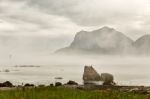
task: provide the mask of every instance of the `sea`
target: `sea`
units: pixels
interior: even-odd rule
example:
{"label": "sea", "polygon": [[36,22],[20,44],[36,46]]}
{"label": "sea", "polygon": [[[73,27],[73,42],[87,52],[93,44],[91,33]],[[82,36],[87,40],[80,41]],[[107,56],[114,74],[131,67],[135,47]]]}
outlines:
{"label": "sea", "polygon": [[93,66],[95,69],[99,74],[104,73],[109,73],[113,75],[114,77],[114,81],[119,85],[133,85],[146,86],[150,86],[150,57],[144,56],[110,56],[104,55],[106,56],[90,55],[60,55],[54,55],[51,54],[47,55],[22,55],[18,56],[12,55],[4,56],[0,58],[0,82],[10,81],[11,82],[15,85],[22,85],[26,83],[31,83],[36,85],[40,85],[43,84],[48,85],[57,82],[66,83],[70,80],[72,80],[78,82],[79,84],[83,84],[83,79],[82,79],[84,71],[84,66]]}

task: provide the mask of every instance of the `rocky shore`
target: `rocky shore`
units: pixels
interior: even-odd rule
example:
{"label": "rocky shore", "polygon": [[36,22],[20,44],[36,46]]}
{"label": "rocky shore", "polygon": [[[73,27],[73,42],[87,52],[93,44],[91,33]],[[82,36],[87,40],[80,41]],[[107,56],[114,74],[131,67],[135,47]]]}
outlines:
{"label": "rocky shore", "polygon": [[55,84],[50,84],[46,86],[47,85],[41,85],[35,86],[37,85],[27,83],[23,85],[13,85],[11,82],[7,81],[3,83],[0,83],[0,90],[8,90],[20,88],[32,88],[47,87],[63,87],[76,89],[85,90],[100,90],[107,91],[116,90],[122,92],[132,92],[142,94],[146,94],[150,93],[150,86],[128,86],[112,85],[99,85],[89,84],[83,85],[85,84],[81,85],[80,85],[76,82],[71,80],[67,82],[68,83],[63,84],[60,82],[55,82]]}
{"label": "rocky shore", "polygon": [[[83,82],[85,83],[81,84],[78,84],[76,81],[70,80],[68,82],[64,83],[64,84],[58,81],[54,83],[52,83],[48,85],[36,85],[28,83],[20,85],[14,85],[9,81],[5,81],[7,82],[0,83],[0,90],[8,90],[20,88],[28,88],[51,87],[64,87],[77,89],[84,90],[101,90],[108,91],[115,90],[123,92],[131,92],[143,94],[147,94],[150,93],[150,86],[124,86],[116,85],[115,81],[114,83],[114,78],[112,74],[106,73],[101,73],[101,75],[99,75],[99,73],[91,66],[85,66],[83,76]],[[54,79],[64,79],[61,77],[57,77]],[[96,82],[101,82],[101,84],[99,83]]]}

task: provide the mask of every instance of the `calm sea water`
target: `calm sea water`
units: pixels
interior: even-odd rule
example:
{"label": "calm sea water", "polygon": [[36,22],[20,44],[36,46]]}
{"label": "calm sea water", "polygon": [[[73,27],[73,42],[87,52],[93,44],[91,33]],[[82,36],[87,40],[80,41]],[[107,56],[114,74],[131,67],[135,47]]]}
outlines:
{"label": "calm sea water", "polygon": [[[48,56],[35,56],[31,57],[25,56],[19,57],[5,57],[1,58],[0,63],[0,82],[9,81],[13,82],[15,84],[29,83],[40,84],[49,84],[58,81],[65,83],[69,80],[73,80],[78,82],[78,83],[82,84],[82,77],[85,64],[86,65],[91,65],[96,69],[98,73],[110,73],[114,75],[115,81],[117,84],[124,85],[145,85],[150,86],[150,58],[148,57],[132,57],[112,56],[76,56],[72,57],[68,56],[54,56],[50,55]],[[19,67],[22,65],[35,65],[32,67]],[[55,79],[55,77],[61,77],[64,79],[59,80]],[[7,73],[6,70],[10,70]],[[17,65],[18,67],[15,66]]]}

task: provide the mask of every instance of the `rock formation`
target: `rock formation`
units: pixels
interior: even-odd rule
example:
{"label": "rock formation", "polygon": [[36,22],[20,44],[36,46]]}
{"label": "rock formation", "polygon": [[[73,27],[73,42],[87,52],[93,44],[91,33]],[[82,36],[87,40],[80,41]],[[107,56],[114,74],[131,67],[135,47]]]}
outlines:
{"label": "rock formation", "polygon": [[84,67],[84,71],[83,78],[84,84],[98,84],[98,85],[100,84],[103,85],[101,84],[106,85],[114,85],[115,83],[114,82],[114,78],[112,74],[106,73],[101,73],[101,75],[98,74],[100,73],[97,73],[95,69],[91,66],[86,66]]}
{"label": "rock formation", "polygon": [[84,83],[89,83],[95,81],[100,81],[101,80],[100,76],[92,66],[85,66],[84,68],[84,72],[83,77]]}

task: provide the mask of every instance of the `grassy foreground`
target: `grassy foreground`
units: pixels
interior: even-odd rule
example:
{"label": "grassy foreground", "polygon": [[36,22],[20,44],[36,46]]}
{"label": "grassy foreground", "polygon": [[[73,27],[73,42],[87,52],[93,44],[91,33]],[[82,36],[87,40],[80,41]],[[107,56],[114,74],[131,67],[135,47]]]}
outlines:
{"label": "grassy foreground", "polygon": [[8,90],[0,90],[0,99],[150,99],[150,94],[137,94],[130,92],[125,92],[113,91],[109,91],[95,90],[87,91],[83,90],[75,89],[60,87],[44,87],[42,88],[23,88]]}

